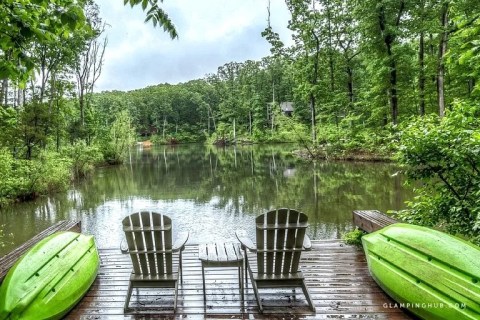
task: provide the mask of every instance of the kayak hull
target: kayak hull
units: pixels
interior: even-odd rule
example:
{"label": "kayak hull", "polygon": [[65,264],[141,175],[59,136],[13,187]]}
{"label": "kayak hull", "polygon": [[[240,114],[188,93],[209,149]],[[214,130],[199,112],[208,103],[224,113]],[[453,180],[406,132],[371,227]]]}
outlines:
{"label": "kayak hull", "polygon": [[371,275],[383,290],[399,304],[393,306],[383,305],[387,308],[400,306],[407,309],[422,319],[480,319],[480,248],[470,243],[450,235],[424,227],[398,223],[361,237]]}
{"label": "kayak hull", "polygon": [[100,262],[93,236],[88,236],[73,232],[58,232],[40,241],[21,257],[9,271],[0,288],[0,319],[60,319],[72,309],[81,299],[88,290],[96,277]]}

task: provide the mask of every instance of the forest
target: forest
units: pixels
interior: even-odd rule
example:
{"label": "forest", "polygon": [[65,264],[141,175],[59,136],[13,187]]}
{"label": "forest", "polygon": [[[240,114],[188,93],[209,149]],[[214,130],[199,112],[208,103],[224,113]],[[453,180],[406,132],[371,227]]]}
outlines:
{"label": "forest", "polygon": [[[133,143],[144,140],[169,144],[197,142],[226,144],[247,143],[297,142],[305,149],[304,156],[312,159],[379,158],[397,161],[412,184],[419,181],[416,200],[398,215],[407,222],[440,227],[447,231],[480,242],[480,129],[479,125],[480,21],[480,3],[475,0],[285,0],[291,15],[289,26],[295,44],[286,47],[268,22],[262,35],[271,47],[271,54],[258,61],[229,62],[203,78],[179,84],[162,84],[126,92],[117,91],[94,93],[95,84],[101,75],[105,49],[109,44],[104,34],[105,24],[94,1],[54,0],[5,0],[0,5],[0,136],[0,205],[66,189],[71,181],[85,176],[98,165],[121,163]],[[173,39],[177,35],[170,21],[155,1],[127,1],[131,6],[142,5],[146,13],[146,20],[164,28]]]}

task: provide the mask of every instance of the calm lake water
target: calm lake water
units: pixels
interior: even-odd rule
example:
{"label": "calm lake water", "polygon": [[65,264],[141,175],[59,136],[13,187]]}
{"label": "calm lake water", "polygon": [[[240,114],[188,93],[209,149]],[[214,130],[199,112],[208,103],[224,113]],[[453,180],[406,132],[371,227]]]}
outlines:
{"label": "calm lake water", "polygon": [[130,213],[143,210],[152,210],[169,215],[174,222],[174,233],[183,230],[190,230],[189,243],[234,239],[235,230],[244,229],[253,235],[254,217],[272,208],[289,207],[304,211],[309,217],[309,235],[314,239],[340,238],[343,233],[352,229],[352,210],[359,209],[397,210],[405,207],[404,201],[412,199],[412,191],[403,187],[403,179],[395,165],[376,163],[326,162],[310,163],[297,158],[290,152],[296,148],[290,145],[270,146],[243,146],[220,148],[195,145],[167,146],[132,150],[131,161],[127,165],[97,169],[91,178],[76,184],[66,193],[0,209],[0,222],[5,234],[0,252],[3,255],[57,221],[65,219],[81,219],[83,233],[94,234],[99,248],[118,247],[122,239],[121,220]]}

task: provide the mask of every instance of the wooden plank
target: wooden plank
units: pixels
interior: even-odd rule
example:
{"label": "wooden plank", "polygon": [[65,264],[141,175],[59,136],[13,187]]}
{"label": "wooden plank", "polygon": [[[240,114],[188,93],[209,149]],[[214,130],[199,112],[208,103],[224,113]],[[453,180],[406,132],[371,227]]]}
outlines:
{"label": "wooden plank", "polygon": [[229,247],[230,245],[230,244],[218,242],[214,245],[216,246],[217,256],[218,261],[229,261],[226,247]]}
{"label": "wooden plank", "polygon": [[173,255],[171,251],[170,252],[168,251],[172,249],[173,243],[173,234],[171,228],[167,228],[167,226],[172,226],[172,219],[164,215],[162,215],[162,226],[167,230],[163,232],[164,234],[164,245],[165,255],[166,273],[168,274],[172,274],[174,270],[173,269]]}
{"label": "wooden plank", "polygon": [[[207,261],[208,259],[207,245],[206,244],[202,244],[198,246],[198,258],[202,260]],[[185,262],[186,256],[184,260],[182,263],[185,269]]]}
{"label": "wooden plank", "polygon": [[81,232],[81,222],[72,220],[62,220],[49,227],[38,234],[13,250],[9,253],[0,258],[0,283],[2,282],[8,271],[23,254],[25,253],[33,246],[41,240],[57,232],[62,231],[66,231]]}
{"label": "wooden plank", "polygon": [[238,248],[238,245],[234,243],[226,243],[225,242],[224,247],[226,258],[227,261],[238,261],[240,256],[242,255],[238,255],[239,249],[235,249]]}
{"label": "wooden plank", "polygon": [[[261,230],[257,228],[256,233],[256,246],[258,250],[266,249],[265,248],[265,243],[264,230]],[[256,255],[256,259],[258,266],[258,272],[260,273],[264,273],[265,269],[264,270],[265,256],[264,254],[258,254]],[[256,218],[256,221],[257,225],[260,224],[265,224],[265,215],[261,215]]]}
{"label": "wooden plank", "polygon": [[148,267],[148,274],[155,276],[157,273],[157,269],[155,261],[155,257],[156,249],[154,246],[154,242],[152,232],[152,230],[146,230],[154,227],[153,223],[150,218],[150,212],[142,212],[141,217],[143,229],[143,233],[145,241],[145,248],[147,252],[146,257],[147,255]]}
{"label": "wooden plank", "polygon": [[155,248],[158,252],[155,256],[156,258],[158,273],[163,275],[167,270],[165,258],[163,251],[165,250],[165,246],[163,236],[163,232],[166,228],[170,228],[172,225],[162,225],[162,220],[160,215],[154,214],[156,215],[152,215],[152,224],[155,226],[160,226],[160,230],[154,231],[153,239]]}
{"label": "wooden plank", "polygon": [[399,308],[384,306],[393,306],[393,302],[378,286],[370,276],[362,250],[352,246],[347,246],[341,241],[324,241],[312,240],[312,251],[303,252],[300,261],[300,266],[304,273],[308,287],[316,308],[316,315],[309,311],[307,303],[300,289],[294,297],[291,290],[271,288],[261,290],[265,313],[259,314],[253,290],[249,282],[245,290],[245,300],[242,304],[238,290],[238,268],[210,268],[206,283],[207,304],[203,302],[201,262],[198,258],[199,246],[187,246],[184,252],[183,261],[184,280],[179,286],[177,314],[173,315],[173,289],[140,289],[132,295],[131,307],[137,308],[135,312],[124,314],[123,309],[131,267],[128,256],[120,254],[119,249],[101,249],[100,254],[102,262],[97,279],[83,299],[65,319],[131,319],[140,318],[144,319],[161,318],[191,319],[204,318],[239,319],[251,318],[260,319],[392,319],[396,320],[413,319]]}
{"label": "wooden plank", "polygon": [[359,228],[369,233],[376,231],[391,224],[399,222],[391,217],[377,210],[354,210],[353,213],[353,224]]}
{"label": "wooden plank", "polygon": [[207,247],[208,261],[210,261],[217,262],[218,260],[217,250],[216,245],[215,243],[210,243],[206,245],[208,246]]}
{"label": "wooden plank", "polygon": [[[286,229],[278,229],[277,232],[277,238],[275,246],[275,248],[279,249],[283,249],[286,248]],[[274,273],[278,275],[282,273],[282,266],[284,259],[284,251],[280,251],[275,253],[275,266]],[[284,225],[288,222],[287,221],[288,214],[279,214],[277,223],[280,225]]]}
{"label": "wooden plank", "polygon": [[[272,274],[274,269],[274,254],[271,250],[275,248],[275,241],[276,229],[266,229],[266,268],[265,273]],[[266,218],[266,224],[271,225],[276,223],[278,216],[278,212],[272,211],[265,214]],[[259,254],[263,253],[260,250]]]}
{"label": "wooden plank", "polygon": [[243,260],[244,258],[241,248],[239,243],[237,243],[233,245],[233,250],[234,248],[236,260]]}
{"label": "wooden plank", "polygon": [[256,225],[256,229],[262,230],[266,230],[287,229],[304,229],[308,228],[309,224],[306,222],[302,223],[269,223],[265,225],[259,224]]}
{"label": "wooden plank", "polygon": [[[142,252],[142,251],[146,250],[144,243],[143,235],[143,231],[141,227],[140,221],[140,217],[141,213],[136,213],[131,215],[132,227],[139,227],[138,231],[133,232],[135,247],[138,252]],[[146,254],[142,253],[135,253],[132,250],[130,254],[133,262],[139,260],[139,270],[134,269],[134,274],[148,274],[147,261]]]}

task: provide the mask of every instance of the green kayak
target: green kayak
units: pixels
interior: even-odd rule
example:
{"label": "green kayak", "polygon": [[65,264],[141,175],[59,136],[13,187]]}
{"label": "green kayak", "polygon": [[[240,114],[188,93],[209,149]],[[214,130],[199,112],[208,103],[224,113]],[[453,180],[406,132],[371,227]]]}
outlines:
{"label": "green kayak", "polygon": [[362,240],[370,272],[372,276],[382,289],[396,301],[396,305],[385,304],[384,308],[391,308],[404,307],[422,319],[480,319],[480,248],[456,237],[428,228],[398,223],[364,236]]}
{"label": "green kayak", "polygon": [[9,271],[0,288],[0,320],[7,319],[61,319],[72,308],[77,304],[95,280],[99,266],[99,258],[93,236],[88,236],[72,232],[58,232],[40,241],[21,257]]}

